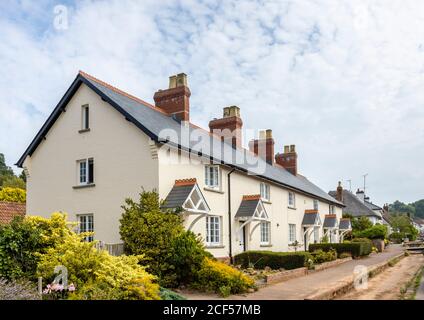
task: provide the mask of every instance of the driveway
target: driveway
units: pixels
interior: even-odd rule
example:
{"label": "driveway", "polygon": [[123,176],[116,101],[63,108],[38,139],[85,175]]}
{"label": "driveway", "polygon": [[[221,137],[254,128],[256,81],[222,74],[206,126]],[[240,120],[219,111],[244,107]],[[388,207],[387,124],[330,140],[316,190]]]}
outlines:
{"label": "driveway", "polygon": [[[233,295],[225,299],[239,300],[244,299],[271,300],[302,300],[315,293],[324,289],[333,287],[348,276],[353,274],[354,269],[356,265],[372,266],[386,261],[403,252],[402,245],[391,245],[383,253],[375,254],[365,258],[352,260],[332,268],[317,272],[313,272],[305,276],[293,279],[264,287],[253,293],[241,295]],[[209,295],[194,293],[189,293],[184,292],[182,293],[187,299],[198,300],[223,299],[215,295]]]}

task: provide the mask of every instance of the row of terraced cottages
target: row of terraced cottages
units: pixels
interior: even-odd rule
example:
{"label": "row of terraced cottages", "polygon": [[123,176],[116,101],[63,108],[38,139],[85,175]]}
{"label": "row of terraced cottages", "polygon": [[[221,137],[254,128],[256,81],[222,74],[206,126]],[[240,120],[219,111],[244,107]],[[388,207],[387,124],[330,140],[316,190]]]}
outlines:
{"label": "row of terraced cottages", "polygon": [[158,191],[166,209],[177,210],[184,216],[185,227],[202,236],[209,251],[216,257],[227,258],[246,250],[292,251],[306,249],[309,243],[320,242],[325,235],[331,242],[338,242],[350,227],[350,221],[342,218],[342,204],[297,172],[297,154],[294,145],[286,146],[281,153],[274,154],[274,141],[271,130],[261,131],[258,138],[249,142],[249,150],[242,148],[242,121],[239,108],[235,106],[224,108],[223,118],[211,120],[209,132],[190,123],[190,94],[185,73],[170,77],[169,88],[154,93],[154,106],[83,72],[79,72],[74,81],[17,163],[27,174],[27,214],[48,216],[55,211],[68,212],[71,220],[78,220],[80,231],[94,231],[94,238],[107,245],[120,246],[119,221],[122,211],[121,207],[126,197],[137,198],[141,188]]}

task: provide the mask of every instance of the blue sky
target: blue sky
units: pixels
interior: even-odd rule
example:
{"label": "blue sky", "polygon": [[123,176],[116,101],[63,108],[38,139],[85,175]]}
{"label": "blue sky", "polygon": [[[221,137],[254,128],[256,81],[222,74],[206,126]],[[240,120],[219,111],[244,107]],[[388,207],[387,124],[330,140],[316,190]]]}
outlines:
{"label": "blue sky", "polygon": [[[299,170],[326,191],[335,188],[338,180],[352,180],[352,190],[362,186],[362,175],[368,172],[367,187],[370,199],[379,204],[396,200],[413,201],[424,197],[424,125],[424,27],[424,2],[417,0],[380,0],[210,1],[136,1],[132,0],[98,1],[7,1],[0,1],[0,99],[0,152],[5,153],[9,166],[16,162],[80,69],[150,102],[156,89],[167,87],[167,76],[181,72],[188,73],[191,92],[191,120],[206,128],[210,119],[221,116],[222,108],[229,105],[238,105],[246,128],[273,129],[277,152],[286,144],[296,144],[299,155]],[[67,29],[55,29],[56,5],[65,6],[67,14]]]}

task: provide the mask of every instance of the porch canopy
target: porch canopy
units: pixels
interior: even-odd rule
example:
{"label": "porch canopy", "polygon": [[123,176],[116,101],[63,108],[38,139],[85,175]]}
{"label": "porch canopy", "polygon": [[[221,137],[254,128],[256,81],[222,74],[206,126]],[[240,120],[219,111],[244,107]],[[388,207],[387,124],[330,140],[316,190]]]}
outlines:
{"label": "porch canopy", "polygon": [[352,230],[351,222],[349,218],[341,218],[339,224],[339,232],[341,239],[342,242],[344,235],[348,232]]}
{"label": "porch canopy", "polygon": [[317,227],[321,226],[321,221],[319,215],[318,210],[305,210],[305,213],[302,221],[302,225],[305,229],[303,236],[307,235],[309,232],[309,236],[306,238],[308,239],[314,228]]}
{"label": "porch canopy", "polygon": [[210,208],[207,203],[205,198],[202,193],[199,187],[195,178],[188,179],[176,180],[173,187],[167,196],[161,208],[166,209],[170,209],[175,211],[180,210],[189,214],[198,214],[199,216],[193,220],[188,229],[191,230],[192,226],[199,220],[203,217],[207,216],[210,212]]}
{"label": "porch canopy", "polygon": [[[270,221],[262,201],[260,195],[244,195],[242,199],[241,203],[236,213],[235,218],[240,221],[243,222],[240,226],[236,235],[236,240],[238,240],[239,231],[245,226],[249,224],[254,221]],[[251,239],[253,231],[261,224],[257,224],[250,232],[250,239]]]}

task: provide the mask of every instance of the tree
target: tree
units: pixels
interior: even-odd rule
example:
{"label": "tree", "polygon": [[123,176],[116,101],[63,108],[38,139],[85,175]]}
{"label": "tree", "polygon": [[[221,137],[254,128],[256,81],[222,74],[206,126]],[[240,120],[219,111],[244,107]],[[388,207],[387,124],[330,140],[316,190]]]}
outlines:
{"label": "tree", "polygon": [[424,199],[417,201],[413,203],[413,205],[415,209],[415,216],[420,218],[424,218]]}
{"label": "tree", "polygon": [[391,217],[391,225],[394,231],[400,234],[403,238],[407,237],[411,240],[415,240],[417,235],[418,235],[418,230],[413,226],[409,217],[405,214],[399,214]]}
{"label": "tree", "polygon": [[373,225],[371,221],[366,217],[364,216],[360,216],[362,217],[351,219],[352,228],[352,232],[356,232],[365,230],[372,227]]}
{"label": "tree", "polygon": [[25,184],[26,178],[25,176],[25,181],[21,176],[16,176],[13,171],[10,167],[6,165],[4,154],[0,153],[0,188],[3,187],[8,187],[25,189]]}
{"label": "tree", "polygon": [[1,189],[0,190],[0,201],[5,201],[14,202],[25,203],[26,201],[26,191],[22,189],[18,188],[14,188],[6,187]]}
{"label": "tree", "polygon": [[415,211],[415,210],[414,206],[410,204],[406,204],[400,201],[396,200],[394,203],[389,205],[389,211],[395,214],[400,213],[405,214],[410,217],[414,217]]}

